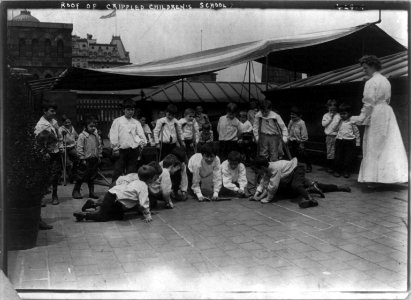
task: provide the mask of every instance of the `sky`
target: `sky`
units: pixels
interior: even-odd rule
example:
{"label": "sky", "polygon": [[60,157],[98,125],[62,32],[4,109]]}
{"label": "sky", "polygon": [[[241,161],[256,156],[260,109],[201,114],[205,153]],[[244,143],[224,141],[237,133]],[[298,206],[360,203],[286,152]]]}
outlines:
{"label": "sky", "polygon": [[[296,35],[307,33],[350,27],[378,20],[378,11],[362,11],[267,9],[235,9],[207,10],[194,9],[190,10],[117,10],[116,17],[100,20],[100,16],[109,14],[111,10],[32,9],[30,13],[42,22],[73,23],[73,34],[83,37],[88,33],[93,35],[99,43],[110,43],[112,35],[120,35],[126,50],[130,52],[131,62],[137,64],[171,57],[175,56],[244,42]],[[407,17],[407,11],[382,11],[382,22],[377,25],[403,45],[408,46]],[[243,81],[245,73],[245,64],[219,71],[217,79],[221,81]],[[254,73],[251,80],[261,81],[261,64],[254,63]],[[8,20],[19,14],[21,10],[8,10]]]}

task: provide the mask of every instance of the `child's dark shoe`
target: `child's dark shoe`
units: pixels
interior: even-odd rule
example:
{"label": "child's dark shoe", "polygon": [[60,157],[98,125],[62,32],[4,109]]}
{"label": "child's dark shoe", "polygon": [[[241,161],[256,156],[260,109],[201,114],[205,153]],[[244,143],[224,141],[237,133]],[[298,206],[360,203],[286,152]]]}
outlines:
{"label": "child's dark shoe", "polygon": [[87,215],[83,212],[74,212],[73,215],[76,219],[77,222],[80,222],[84,220],[86,216]]}
{"label": "child's dark shoe", "polygon": [[46,223],[42,220],[40,220],[39,225],[39,229],[42,230],[48,230],[53,229],[53,226],[50,225]]}
{"label": "child's dark shoe", "polygon": [[51,201],[52,205],[58,205],[60,203],[58,199],[58,196],[57,195],[53,195],[52,198],[52,203]]}
{"label": "child's dark shoe", "polygon": [[174,207],[173,203],[170,201],[169,202],[165,204],[165,208],[168,209],[173,209]]}
{"label": "child's dark shoe", "polygon": [[90,192],[89,194],[89,198],[95,199],[99,199],[99,196],[93,192]]}
{"label": "child's dark shoe", "polygon": [[80,195],[80,191],[76,190],[75,189],[72,193],[72,198],[75,199],[81,199],[83,198],[81,194]]}
{"label": "child's dark shoe", "polygon": [[344,172],[343,177],[345,178],[349,178],[350,176],[351,175],[347,172]]}
{"label": "child's dark shoe", "polygon": [[93,200],[89,199],[88,199],[82,207],[82,212],[84,212],[88,209],[92,209],[90,208],[96,209],[96,207],[97,207],[95,202]]}
{"label": "child's dark shoe", "polygon": [[334,177],[338,177],[336,178],[341,177],[341,174],[339,172],[335,172],[333,173]]}
{"label": "child's dark shoe", "polygon": [[305,209],[305,208],[309,208],[311,205],[310,200],[303,199],[303,201],[302,199],[299,203],[299,207]]}
{"label": "child's dark shoe", "polygon": [[348,186],[343,185],[345,186],[340,186],[338,187],[339,191],[344,192],[349,192],[347,193],[351,192],[351,188]]}

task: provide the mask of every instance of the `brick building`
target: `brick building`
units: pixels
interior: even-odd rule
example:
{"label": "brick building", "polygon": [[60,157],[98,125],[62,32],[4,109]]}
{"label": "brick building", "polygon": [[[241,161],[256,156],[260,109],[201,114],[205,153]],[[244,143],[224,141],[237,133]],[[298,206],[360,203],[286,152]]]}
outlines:
{"label": "brick building", "polygon": [[61,23],[54,23],[40,22],[38,19],[31,15],[30,11],[21,11],[21,13],[7,22],[7,42],[8,46],[7,61],[8,65],[14,68],[21,68],[25,69],[32,74],[35,79],[41,79],[59,76],[65,69],[71,66],[72,57],[71,53],[71,37],[73,28],[73,24]]}
{"label": "brick building", "polygon": [[129,52],[126,51],[121,39],[120,36],[112,36],[111,42],[107,44],[97,43],[97,41],[91,34],[87,34],[87,38],[82,38],[76,35],[72,36],[72,66],[84,68],[110,68],[130,64]]}

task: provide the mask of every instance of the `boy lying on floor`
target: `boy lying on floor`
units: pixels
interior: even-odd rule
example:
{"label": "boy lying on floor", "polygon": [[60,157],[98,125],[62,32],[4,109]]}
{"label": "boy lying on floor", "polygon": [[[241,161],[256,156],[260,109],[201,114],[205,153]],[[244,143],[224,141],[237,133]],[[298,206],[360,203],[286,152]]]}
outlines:
{"label": "boy lying on floor", "polygon": [[257,173],[262,176],[262,178],[254,196],[249,199],[253,201],[259,201],[262,203],[269,203],[275,201],[274,198],[279,188],[280,187],[293,197],[299,197],[299,201],[298,203],[301,208],[306,208],[318,206],[318,202],[308,193],[313,192],[320,194],[324,198],[323,192],[328,192],[339,191],[350,192],[349,187],[340,187],[336,185],[324,184],[310,181],[305,178],[305,171],[304,166],[298,165],[297,158],[293,158],[291,161],[281,160],[274,162],[269,162],[264,156],[260,156],[255,159],[254,164]]}
{"label": "boy lying on floor", "polygon": [[[138,179],[129,182],[125,180],[119,185],[114,186],[106,193],[102,202],[97,208],[96,211],[90,212],[75,212],[73,215],[77,221],[90,220],[99,222],[103,222],[111,220],[122,220],[126,211],[136,209],[142,211],[144,217],[144,221],[148,223],[152,221],[149,205],[148,190],[147,184],[150,184],[156,180],[156,172],[154,168],[150,166],[144,165],[138,169]],[[93,200],[88,200],[82,209],[84,210],[90,207],[97,207]]]}

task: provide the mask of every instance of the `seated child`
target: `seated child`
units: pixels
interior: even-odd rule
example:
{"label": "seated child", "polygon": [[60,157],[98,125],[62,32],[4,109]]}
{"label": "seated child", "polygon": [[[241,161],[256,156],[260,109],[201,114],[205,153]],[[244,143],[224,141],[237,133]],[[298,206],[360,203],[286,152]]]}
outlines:
{"label": "seated child", "polygon": [[[171,175],[177,173],[181,167],[181,163],[175,155],[169,154],[164,159],[161,165],[154,162],[150,163],[149,166],[154,166],[159,171],[161,168],[161,173],[156,181],[148,185],[149,189],[149,193],[151,197],[158,200],[162,200],[166,202],[165,208],[171,209],[174,207],[173,203],[171,199],[172,187]],[[156,201],[152,201],[154,205]]]}
{"label": "seated child", "polygon": [[[124,182],[123,184],[114,186],[106,193],[102,202],[95,212],[75,212],[73,215],[77,221],[90,220],[101,222],[112,220],[122,220],[124,216],[124,212],[136,208],[143,212],[145,222],[151,222],[152,220],[149,206],[148,189],[147,185],[152,183],[156,178],[156,173],[154,168],[150,166],[144,165],[138,169],[138,175],[139,179],[128,183]],[[89,199],[87,202],[93,201]]]}
{"label": "seated child", "polygon": [[190,159],[188,163],[188,168],[192,175],[192,185],[191,187],[199,202],[201,202],[209,199],[203,196],[203,192],[202,188],[200,184],[208,178],[212,180],[213,194],[211,200],[217,200],[219,192],[221,188],[222,181],[221,176],[220,159],[216,155],[216,150],[212,143],[206,143],[200,149],[201,153],[194,154]]}
{"label": "seated child", "polygon": [[243,163],[241,163],[241,155],[238,151],[233,151],[228,154],[228,159],[221,164],[222,182],[223,185],[220,191],[220,196],[235,197],[244,197],[248,196],[247,188],[247,184],[246,169]]}

